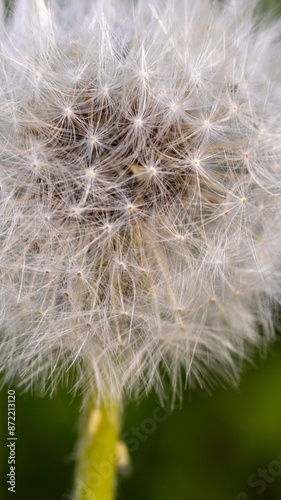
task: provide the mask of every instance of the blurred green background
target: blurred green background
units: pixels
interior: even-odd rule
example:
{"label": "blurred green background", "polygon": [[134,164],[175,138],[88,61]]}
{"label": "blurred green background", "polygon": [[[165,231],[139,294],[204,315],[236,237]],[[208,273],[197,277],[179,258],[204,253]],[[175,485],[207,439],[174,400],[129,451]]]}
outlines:
{"label": "blurred green background", "polygon": [[[210,500],[281,500],[281,344],[280,340],[271,348],[266,360],[257,359],[255,367],[249,367],[243,375],[239,390],[219,388],[211,396],[200,390],[185,392],[181,409],[177,408],[169,415],[168,409],[161,409],[154,393],[140,403],[130,403],[126,408],[123,430],[123,434],[131,451],[132,469],[130,477],[119,479],[118,500]],[[74,399],[61,388],[53,399],[17,394],[17,467],[16,494],[8,493],[6,488],[7,458],[6,440],[7,434],[7,394],[4,390],[1,395],[0,427],[1,431],[1,453],[0,457],[1,499],[6,500],[14,497],[19,500],[68,500],[71,489],[74,465],[73,452],[75,445],[80,401],[79,397]],[[266,479],[261,479],[258,475],[266,473]]]}
{"label": "blurred green background", "polygon": [[[166,409],[161,409],[154,393],[140,403],[127,404],[123,425],[123,435],[131,452],[132,470],[128,478],[120,478],[118,488],[118,500],[125,500],[281,500],[281,344],[280,340],[272,347],[266,360],[256,359],[256,367],[249,367],[243,375],[239,390],[218,388],[211,396],[202,391],[185,391],[182,406],[171,413]],[[3,390],[0,396],[0,499],[35,500],[68,500],[72,485],[74,465],[73,454],[76,442],[80,403],[80,397],[74,398],[61,387],[53,398],[41,398],[31,395],[22,395],[16,389],[16,434],[18,438],[16,450],[16,494],[8,493],[6,484],[7,464],[7,391]],[[265,9],[275,4],[277,14],[281,12],[281,0],[268,0],[264,2]]]}

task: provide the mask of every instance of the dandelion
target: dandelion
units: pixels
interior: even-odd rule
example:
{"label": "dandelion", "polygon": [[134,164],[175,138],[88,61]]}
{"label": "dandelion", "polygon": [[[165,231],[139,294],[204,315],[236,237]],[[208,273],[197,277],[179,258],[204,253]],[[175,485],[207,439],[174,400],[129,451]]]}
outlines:
{"label": "dandelion", "polygon": [[67,381],[70,368],[76,366],[76,379],[68,383],[101,401],[120,401],[125,395],[136,398],[153,387],[164,397],[167,377],[173,399],[181,389],[181,373],[184,368],[187,384],[205,386],[224,380],[236,383],[243,361],[274,338],[274,308],[280,300],[281,270],[281,227],[280,22],[263,22],[252,13],[257,2],[219,2],[183,0],[162,2],[97,1],[65,2],[37,0],[16,0],[13,14],[5,18],[2,7],[1,35],[0,202],[1,232],[0,246],[1,340],[0,366],[5,381],[16,380],[21,387],[53,391],[61,379]]}

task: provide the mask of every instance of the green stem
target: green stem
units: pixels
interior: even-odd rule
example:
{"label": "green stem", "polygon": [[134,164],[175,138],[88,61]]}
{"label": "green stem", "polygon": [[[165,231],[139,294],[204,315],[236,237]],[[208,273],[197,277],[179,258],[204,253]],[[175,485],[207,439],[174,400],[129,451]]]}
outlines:
{"label": "green stem", "polygon": [[111,500],[115,498],[116,480],[116,453],[120,422],[120,410],[117,401],[107,406],[102,403],[96,408],[92,397],[90,397],[84,411],[82,422],[81,436],[77,456],[77,460],[75,484],[73,500]]}

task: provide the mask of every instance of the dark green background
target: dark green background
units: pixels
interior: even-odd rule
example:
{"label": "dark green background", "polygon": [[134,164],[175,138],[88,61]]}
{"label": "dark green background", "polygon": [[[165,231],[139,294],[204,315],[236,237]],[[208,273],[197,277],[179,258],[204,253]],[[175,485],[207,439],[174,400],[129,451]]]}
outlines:
{"label": "dark green background", "polygon": [[[154,394],[139,404],[133,403],[127,404],[123,431],[132,450],[137,446],[132,438],[136,427],[140,427],[140,436],[138,448],[130,454],[134,468],[130,477],[119,481],[119,500],[172,500],[176,499],[207,500],[281,500],[281,472],[274,477],[269,473],[271,481],[261,495],[256,494],[258,488],[247,485],[248,477],[264,468],[268,469],[272,461],[281,459],[281,346],[280,340],[270,350],[266,361],[258,360],[255,367],[249,367],[243,375],[239,390],[219,388],[210,396],[203,391],[185,392],[181,410],[177,409],[161,423],[157,423],[153,417],[155,408],[159,406]],[[74,463],[73,459],[80,399],[74,399],[61,389],[53,399],[17,394],[17,493],[7,493],[5,482],[7,456],[6,443],[7,432],[6,417],[6,392],[2,391],[0,417],[1,439],[0,472],[2,492],[1,499],[34,500],[66,500],[71,488]],[[245,492],[248,496],[239,498],[239,492]],[[161,416],[166,415],[161,409]]]}
{"label": "dark green background", "polygon": [[[249,367],[243,375],[239,391],[229,388],[216,390],[211,397],[202,391],[185,392],[181,409],[177,409],[161,423],[153,419],[154,411],[159,405],[154,394],[138,404],[132,403],[126,406],[123,431],[132,450],[136,442],[132,439],[136,427],[140,427],[141,437],[137,449],[131,453],[132,469],[130,477],[119,481],[118,500],[281,500],[281,469],[276,468],[275,477],[270,471],[274,471],[275,461],[281,461],[281,345],[280,340],[270,350],[266,361],[257,359],[255,367]],[[71,489],[74,465],[73,452],[75,446],[80,402],[79,397],[74,398],[61,388],[53,399],[21,394],[17,389],[17,435],[16,494],[8,493],[6,485],[7,463],[7,394],[5,389],[0,396],[0,500],[67,500]],[[268,475],[265,491],[259,493],[258,473],[263,469]],[[276,5],[277,12],[281,12],[281,0],[268,0],[264,6]],[[252,487],[247,483],[252,478]]]}

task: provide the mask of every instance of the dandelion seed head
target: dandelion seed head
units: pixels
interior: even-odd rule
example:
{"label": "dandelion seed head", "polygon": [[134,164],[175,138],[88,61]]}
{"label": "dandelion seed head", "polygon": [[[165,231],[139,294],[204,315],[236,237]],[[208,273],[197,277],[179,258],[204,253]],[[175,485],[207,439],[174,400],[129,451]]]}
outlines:
{"label": "dandelion seed head", "polygon": [[[221,379],[236,383],[244,360],[274,339],[274,309],[281,297],[281,129],[279,113],[281,91],[280,22],[265,22],[254,16],[255,2],[221,2],[182,0],[164,3],[160,2],[94,1],[16,0],[14,12],[6,17],[1,35],[0,152],[0,281],[1,307],[0,367],[5,380],[17,380],[21,387],[52,391],[63,378],[74,390],[90,388],[102,397],[138,396],[154,387],[163,397],[167,377],[170,381],[172,397],[181,390],[182,368],[190,385],[213,386]],[[77,368],[75,381],[67,380],[72,367]]]}

